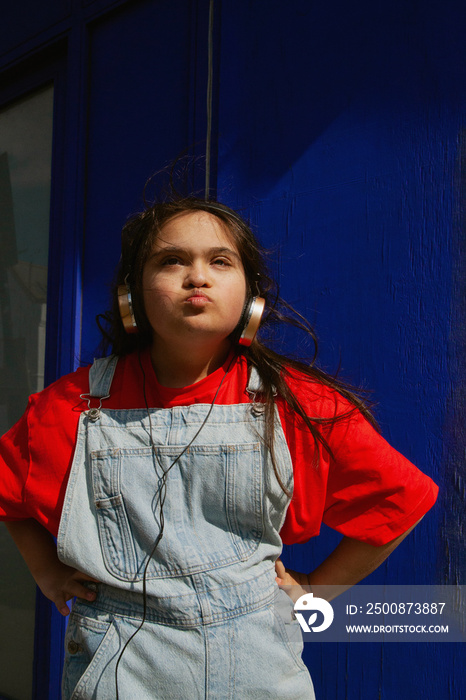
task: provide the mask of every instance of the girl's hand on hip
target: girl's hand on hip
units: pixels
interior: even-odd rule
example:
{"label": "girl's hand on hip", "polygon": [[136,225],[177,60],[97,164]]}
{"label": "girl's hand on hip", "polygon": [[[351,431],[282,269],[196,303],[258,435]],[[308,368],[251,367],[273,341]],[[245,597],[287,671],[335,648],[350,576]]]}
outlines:
{"label": "girl's hand on hip", "polygon": [[304,586],[309,586],[310,584],[308,575],[288,569],[286,569],[281,560],[277,559],[275,563],[276,581],[279,587],[283,588],[289,597],[295,602],[304,594],[310,591],[302,588]]}
{"label": "girl's hand on hip", "polygon": [[276,581],[279,586],[286,586],[290,585],[301,586],[310,584],[308,575],[288,569],[286,569],[281,560],[277,559],[275,563]]}
{"label": "girl's hand on hip", "polygon": [[62,563],[58,558],[56,545],[52,536],[43,526],[33,519],[5,523],[28,567],[35,581],[44,595],[55,604],[59,612],[64,616],[68,615],[70,611],[66,603],[73,597],[78,597],[90,601],[95,599],[96,593],[83,585],[86,581],[98,583],[94,578]]}
{"label": "girl's hand on hip", "polygon": [[57,557],[56,561],[51,568],[38,574],[36,573],[35,579],[37,584],[45,596],[54,603],[57,609],[63,616],[67,616],[71,612],[66,602],[74,597],[78,597],[91,602],[95,600],[96,596],[96,592],[88,588],[83,583],[90,582],[98,583],[95,579],[79,571],[60,562]]}

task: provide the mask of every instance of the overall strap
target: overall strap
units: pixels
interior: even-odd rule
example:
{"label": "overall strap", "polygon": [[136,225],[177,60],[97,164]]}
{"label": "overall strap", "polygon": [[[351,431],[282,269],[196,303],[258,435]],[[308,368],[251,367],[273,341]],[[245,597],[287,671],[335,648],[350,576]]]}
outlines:
{"label": "overall strap", "polygon": [[110,389],[118,359],[117,355],[111,355],[111,356],[94,360],[94,362],[89,371],[89,396],[95,398],[108,398],[110,394]]}
{"label": "overall strap", "polygon": [[251,366],[249,374],[248,384],[246,388],[247,393],[253,396],[258,393],[262,390],[262,381],[258,372],[255,366]]}
{"label": "overall strap", "polygon": [[[248,384],[246,388],[247,393],[251,396],[254,402],[256,394],[260,394],[263,390],[263,383],[261,378],[256,367],[251,365],[249,372]],[[274,396],[277,394],[275,387],[272,387]]]}

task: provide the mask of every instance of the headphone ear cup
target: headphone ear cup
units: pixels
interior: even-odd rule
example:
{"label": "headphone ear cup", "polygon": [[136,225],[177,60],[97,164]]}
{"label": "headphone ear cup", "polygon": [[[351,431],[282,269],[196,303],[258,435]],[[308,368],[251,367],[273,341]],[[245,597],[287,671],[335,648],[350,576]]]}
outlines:
{"label": "headphone ear cup", "polygon": [[245,346],[250,346],[257,332],[260,325],[265,306],[265,299],[261,297],[252,297],[247,304],[238,325],[237,334],[239,334],[238,341],[239,344]]}
{"label": "headphone ear cup", "polygon": [[122,285],[119,285],[117,291],[120,316],[125,330],[127,334],[137,333],[138,331],[137,323],[134,315],[131,292],[130,286],[127,283]]}

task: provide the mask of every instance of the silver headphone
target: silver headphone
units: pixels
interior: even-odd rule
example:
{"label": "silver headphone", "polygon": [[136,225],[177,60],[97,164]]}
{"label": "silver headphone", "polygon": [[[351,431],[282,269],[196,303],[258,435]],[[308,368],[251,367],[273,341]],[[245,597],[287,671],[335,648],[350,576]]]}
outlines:
{"label": "silver headphone", "polygon": [[131,291],[129,284],[127,282],[128,275],[126,275],[124,284],[118,286],[117,290],[119,310],[122,322],[126,333],[131,334],[139,332],[138,331],[137,323],[134,314]]}
{"label": "silver headphone", "polygon": [[[259,296],[255,296],[247,300],[240,319],[237,326],[233,332],[233,336],[239,344],[247,347],[251,345],[259,328],[265,307],[265,299]],[[126,333],[133,334],[138,332],[138,328],[134,312],[130,285],[128,284],[126,275],[124,284],[118,286],[117,292],[120,316]]]}

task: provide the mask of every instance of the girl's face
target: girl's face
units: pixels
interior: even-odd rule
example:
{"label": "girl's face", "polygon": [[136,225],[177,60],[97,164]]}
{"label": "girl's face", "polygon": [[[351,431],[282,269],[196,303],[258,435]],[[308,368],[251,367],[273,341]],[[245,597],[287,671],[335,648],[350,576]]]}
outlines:
{"label": "girl's face", "polygon": [[153,346],[160,344],[166,349],[171,346],[179,350],[181,342],[186,342],[186,354],[190,352],[189,343],[222,344],[236,326],[240,318],[246,298],[246,281],[243,267],[238,250],[226,226],[216,216],[204,211],[190,211],[175,216],[163,226],[143,270],[142,286],[145,311],[153,331]]}

